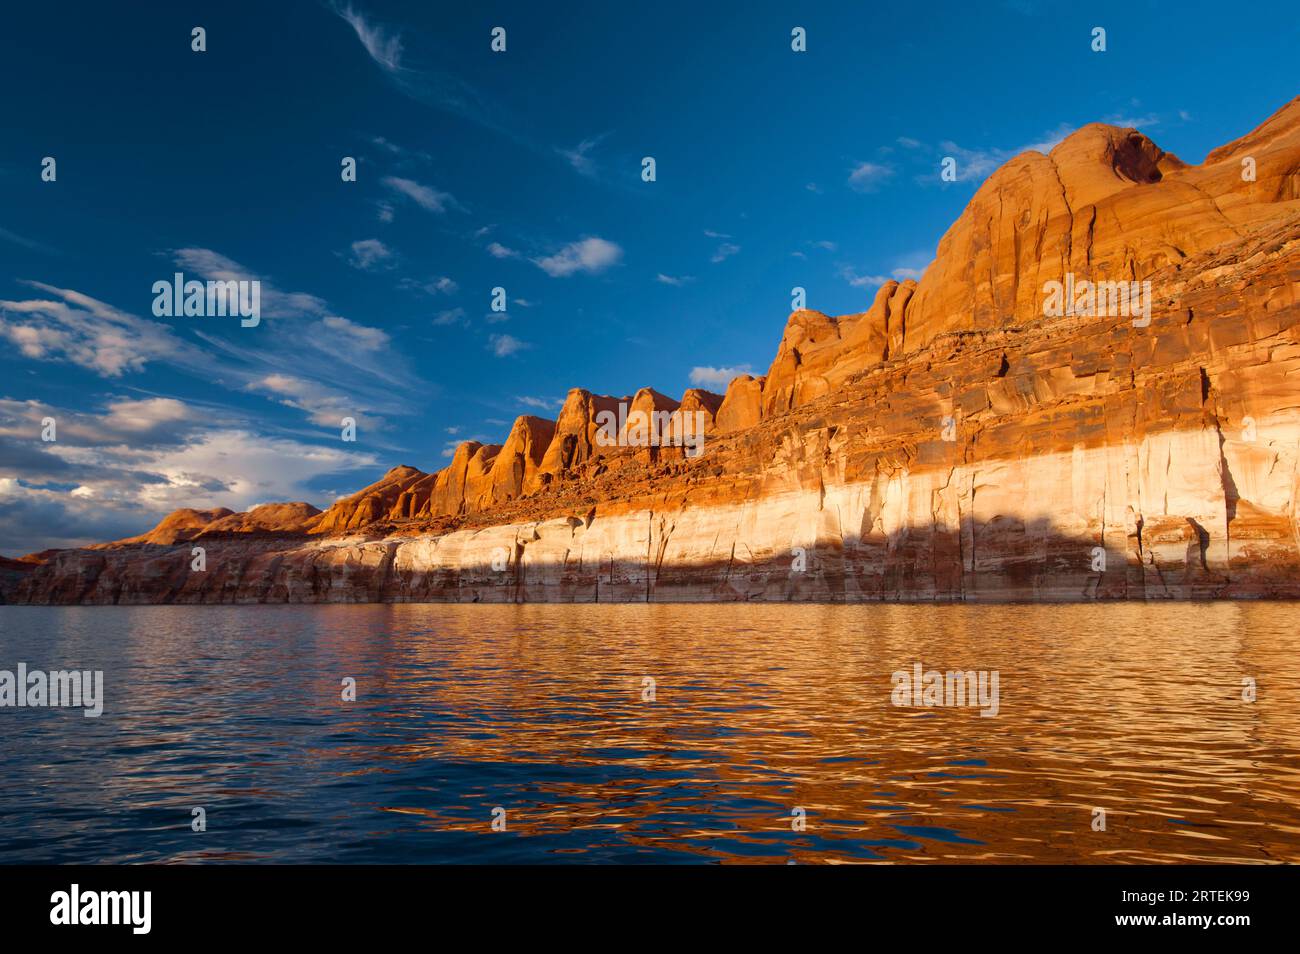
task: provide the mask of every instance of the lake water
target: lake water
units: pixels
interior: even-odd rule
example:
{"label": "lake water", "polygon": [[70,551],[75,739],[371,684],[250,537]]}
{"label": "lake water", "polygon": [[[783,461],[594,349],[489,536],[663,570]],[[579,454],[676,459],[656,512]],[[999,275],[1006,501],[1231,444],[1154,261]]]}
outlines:
{"label": "lake water", "polygon": [[[410,605],[189,607],[0,607],[0,669],[103,669],[106,701],[98,720],[73,709],[0,708],[0,863],[265,861],[286,862],[1268,862],[1300,860],[1300,604],[1165,604],[1054,606],[578,605]],[[974,707],[902,707],[891,704],[892,672],[924,669],[998,671],[998,715],[986,718]],[[356,679],[356,702],[341,700],[343,679]],[[190,830],[195,807],[206,812],[207,831]],[[1244,679],[1255,680],[1255,701],[1243,700]]]}

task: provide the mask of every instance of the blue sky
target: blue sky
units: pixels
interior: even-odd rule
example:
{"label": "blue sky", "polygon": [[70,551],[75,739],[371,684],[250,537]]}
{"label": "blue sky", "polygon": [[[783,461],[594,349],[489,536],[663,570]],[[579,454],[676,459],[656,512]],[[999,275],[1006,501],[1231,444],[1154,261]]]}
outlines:
{"label": "blue sky", "polygon": [[[1136,126],[1188,162],[1249,130],[1293,96],[1296,31],[1288,6],[1143,3],[866,4],[862,3],[481,3],[288,3],[42,4],[6,11],[0,46],[0,318],[0,552],[8,554],[136,533],[173,508],[305,499],[324,507],[400,463],[437,470],[460,439],[500,442],[519,413],[553,416],[570,386],[623,395],[645,385],[675,396],[693,384],[721,391],[733,372],[765,372],[786,321],[793,285],[806,287],[809,306],[832,314],[863,311],[884,278],[918,276],[981,180],[1006,158],[1096,120]],[[255,329],[228,318],[153,318],[151,286],[178,271],[193,279],[232,275],[261,279],[263,320]],[[937,165],[945,154],[958,158],[959,182],[941,183]],[[358,182],[340,181],[342,157],[358,159]],[[360,422],[356,442],[340,441],[342,416]],[[791,52],[792,27],[807,29],[807,53]],[[507,52],[490,51],[492,27],[507,29]],[[497,285],[510,301],[504,317],[488,307]],[[656,158],[657,182],[641,181],[641,157]],[[40,441],[43,417],[57,419],[58,441]],[[1090,50],[1092,27],[1107,29],[1106,53]],[[207,52],[191,51],[192,27],[207,29]],[[57,159],[57,181],[40,181],[43,157]]]}

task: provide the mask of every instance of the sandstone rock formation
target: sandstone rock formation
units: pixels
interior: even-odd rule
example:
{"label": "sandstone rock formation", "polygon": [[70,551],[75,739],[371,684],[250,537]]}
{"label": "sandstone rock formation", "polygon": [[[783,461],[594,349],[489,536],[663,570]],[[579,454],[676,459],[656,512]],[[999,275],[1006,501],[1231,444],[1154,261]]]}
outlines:
{"label": "sandstone rock formation", "polygon": [[698,442],[701,446],[715,429],[717,416],[723,402],[723,397],[699,388],[690,388],[684,392],[682,400],[671,416],[669,428],[674,438],[681,438],[683,442],[682,457]]}
{"label": "sandstone rock formation", "polygon": [[381,480],[334,504],[326,511],[313,529],[314,533],[323,534],[361,528],[398,510],[413,516],[412,503],[413,495],[407,492],[420,483],[422,498],[426,500],[431,484],[421,482],[430,476],[410,466],[402,465],[389,470]]}
{"label": "sandstone rock formation", "polygon": [[[1292,215],[1300,148],[1296,133],[1297,105],[1294,101],[1249,137],[1211,153],[1202,165],[1191,166],[1164,152],[1138,131],[1092,123],[1068,137],[1045,156],[1031,151],[1015,158],[989,177],[940,243],[934,264],[928,269],[906,314],[905,348],[916,350],[943,332],[992,329],[1032,320],[1041,313],[1043,284],[1068,272],[1094,280],[1143,280],[1166,268],[1177,270],[1192,256],[1245,236],[1247,228]],[[1248,153],[1255,162],[1256,181],[1244,181],[1241,161]]]}
{"label": "sandstone rock formation", "polygon": [[618,398],[592,394],[584,389],[574,388],[569,393],[556,421],[555,433],[538,470],[538,487],[545,487],[580,465],[604,452],[597,439],[600,427],[596,417],[602,413],[611,413],[617,416],[619,404],[629,401],[627,397]]}
{"label": "sandstone rock formation", "polygon": [[555,422],[526,414],[517,418],[505,443],[494,461],[487,495],[476,501],[473,509],[485,510],[495,504],[509,502],[534,491],[540,483],[539,471],[547,450],[552,443],[556,430]]}
{"label": "sandstone rock formation", "polygon": [[626,418],[619,427],[619,443],[625,446],[648,446],[652,440],[657,442],[659,431],[670,428],[675,413],[680,407],[680,402],[647,387],[639,389],[627,406]]}
{"label": "sandstone rock formation", "polygon": [[120,544],[144,543],[168,546],[193,539],[215,522],[234,516],[234,512],[225,507],[202,511],[186,508],[172,512],[147,533],[119,541]]}
{"label": "sandstone rock formation", "polygon": [[[887,282],[864,313],[836,317],[805,309],[792,314],[767,375],[736,377],[723,397],[692,389],[679,402],[646,387],[624,399],[571,390],[555,422],[521,416],[501,446],[466,442],[437,474],[402,466],[323,513],[178,511],[142,537],[86,549],[55,552],[0,564],[0,592],[6,601],[95,603],[416,600],[890,599],[894,600],[1081,599],[1300,596],[1300,104],[1297,98],[1251,133],[1190,166],[1133,130],[1090,124],[1045,154],[1023,153],[990,176],[940,242],[935,259],[918,282]],[[680,421],[702,411],[706,440],[700,457],[603,444],[597,439],[601,412],[618,413],[620,402]],[[1147,315],[1045,308],[1048,286],[1074,281],[1150,283]],[[187,542],[208,538],[207,572],[189,570]]]}
{"label": "sandstone rock formation", "polygon": [[762,412],[762,396],[766,378],[747,375],[741,375],[732,380],[716,415],[717,430],[721,433],[728,433],[754,426],[759,422]]}
{"label": "sandstone rock formation", "polygon": [[834,317],[808,310],[797,311],[791,315],[775,358],[762,384],[761,416],[772,416],[813,401],[840,387],[855,373],[878,364],[902,348],[906,308],[917,286],[915,282],[908,280],[902,283],[887,281],[878,291],[870,309],[865,313]]}

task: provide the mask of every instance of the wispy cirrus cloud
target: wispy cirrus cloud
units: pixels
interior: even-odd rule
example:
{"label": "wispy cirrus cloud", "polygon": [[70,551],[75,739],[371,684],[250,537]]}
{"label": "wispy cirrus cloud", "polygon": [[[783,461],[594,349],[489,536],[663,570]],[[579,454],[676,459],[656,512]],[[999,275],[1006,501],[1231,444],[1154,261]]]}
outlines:
{"label": "wispy cirrus cloud", "polygon": [[261,287],[261,302],[263,317],[276,318],[296,318],[308,315],[319,315],[328,311],[328,305],[321,297],[305,292],[288,292],[281,289],[272,281],[224,255],[208,248],[192,247],[174,250],[170,253],[175,263],[183,269],[195,272],[204,279],[221,281],[258,280]]}
{"label": "wispy cirrus cloud", "polygon": [[4,228],[0,227],[0,239],[29,249],[47,254],[56,255],[60,254],[57,249],[23,236]]}
{"label": "wispy cirrus cloud", "polygon": [[403,49],[400,34],[369,20],[349,4],[343,7],[335,6],[335,12],[351,26],[362,45],[373,60],[387,71],[394,72],[402,69],[401,60]]}
{"label": "wispy cirrus cloud", "polygon": [[[332,11],[349,26],[367,54],[399,92],[413,100],[458,117],[490,131],[543,156],[565,162],[582,175],[597,179],[595,163],[588,154],[607,134],[582,142],[572,148],[549,146],[538,135],[528,132],[526,119],[477,87],[456,75],[436,67],[440,59],[436,50],[421,57],[414,55],[417,40],[424,40],[426,47],[435,45],[435,38],[413,36],[410,50],[400,29],[383,23],[353,4],[341,4],[334,0]],[[616,180],[602,180],[605,185],[622,184]]]}
{"label": "wispy cirrus cloud", "polygon": [[[959,182],[980,183],[998,168],[1017,155],[1031,150],[1047,154],[1072,131],[1072,127],[1063,124],[1055,130],[1045,134],[1042,138],[1013,149],[987,148],[967,149],[951,141],[940,142],[939,149],[946,156],[951,156],[956,159],[956,177]],[[932,178],[938,179],[937,169]]]}
{"label": "wispy cirrus cloud", "polygon": [[915,171],[914,180],[923,185],[940,183],[941,160],[949,156],[956,161],[956,181],[977,185],[998,168],[1019,154],[1030,151],[1047,154],[1076,128],[1069,123],[1061,123],[1032,140],[1011,148],[1004,148],[995,146],[967,148],[952,140],[943,140],[934,146],[910,137],[899,137],[896,141],[907,149],[907,162],[915,169],[920,164],[926,168]]}
{"label": "wispy cirrus cloud", "polygon": [[540,153],[555,155],[552,151],[522,132],[522,122],[501,103],[491,99],[474,86],[451,73],[411,61],[400,30],[383,24],[351,4],[341,5],[335,2],[333,11],[350,26],[367,54],[402,94],[418,102],[462,118]]}
{"label": "wispy cirrus cloud", "polygon": [[427,211],[437,214],[443,214],[450,209],[464,209],[451,194],[408,178],[393,176],[385,176],[382,181],[385,186],[397,193],[408,198]]}
{"label": "wispy cirrus cloud", "polygon": [[714,264],[720,263],[737,254],[741,251],[741,247],[735,243],[727,242],[723,242],[716,249],[710,260]]}
{"label": "wispy cirrus cloud", "polygon": [[[72,364],[110,381],[141,373],[154,364],[167,365],[205,382],[220,378],[230,388],[265,394],[283,405],[301,408],[313,422],[321,420],[318,407],[301,397],[331,393],[347,404],[353,417],[365,415],[376,429],[383,428],[385,416],[412,413],[412,406],[405,395],[429,391],[432,386],[410,371],[406,357],[395,351],[387,331],[336,314],[324,299],[311,293],[286,291],[237,262],[213,250],[193,246],[169,253],[188,278],[261,281],[263,322],[251,330],[222,318],[180,317],[164,321],[141,317],[78,291],[32,281],[21,282],[42,294],[27,300],[0,300],[0,338],[12,343],[18,355],[29,360]],[[304,383],[296,388],[297,404],[284,400],[286,395],[265,383],[291,378]],[[140,303],[145,308],[153,301],[150,288],[141,288]]]}
{"label": "wispy cirrus cloud", "polygon": [[859,192],[873,192],[894,176],[894,168],[886,164],[867,162],[859,162],[850,171],[847,181],[850,188]]}
{"label": "wispy cirrus cloud", "polygon": [[563,406],[564,402],[564,398],[541,398],[533,396],[517,396],[516,400],[520,405],[539,410],[551,412],[557,410]]}
{"label": "wispy cirrus cloud", "polygon": [[596,175],[596,168],[595,163],[590,154],[609,134],[606,133],[584,140],[571,150],[557,147],[556,152],[565,158],[573,168],[581,174],[590,177]]}
{"label": "wispy cirrus cloud", "polygon": [[25,300],[0,300],[0,336],[15,346],[24,358],[41,361],[65,361],[108,378],[118,378],[128,373],[143,371],[150,362],[168,362],[192,369],[203,367],[202,350],[173,333],[167,325],[130,314],[80,292],[33,281],[20,281],[50,297]]}
{"label": "wispy cirrus cloud", "polygon": [[[819,240],[815,241],[807,241],[803,244],[810,248],[821,251],[833,252],[838,250],[838,246],[835,242],[827,240]],[[800,250],[792,251],[790,256],[805,260],[809,257],[804,251]]]}
{"label": "wispy cirrus cloud", "polygon": [[[894,163],[859,163],[850,174],[849,185],[859,191],[872,191],[888,181],[897,171],[907,171],[915,182],[924,185],[941,184],[942,159],[950,157],[956,161],[955,173],[957,182],[977,185],[1012,158],[1025,152],[1034,151],[1047,154],[1078,127],[1074,124],[1062,122],[1038,136],[1013,147],[989,146],[969,147],[949,138],[933,143],[905,135],[897,136],[890,145],[881,148],[882,154],[895,154]],[[1159,116],[1114,113],[1101,120],[1109,124],[1139,128],[1152,126],[1159,122]]]}
{"label": "wispy cirrus cloud", "polygon": [[303,412],[312,423],[325,428],[340,428],[344,418],[352,418],[358,426],[367,430],[384,426],[382,420],[361,411],[355,398],[318,380],[307,379],[290,374],[276,372],[260,377],[248,383],[245,390],[266,395],[281,404]]}
{"label": "wispy cirrus cloud", "polygon": [[393,158],[402,162],[415,163],[422,163],[431,161],[432,157],[428,152],[411,148],[401,145],[381,136],[372,136],[371,142]]}
{"label": "wispy cirrus cloud", "polygon": [[1160,117],[1155,114],[1144,114],[1114,113],[1105,117],[1102,121],[1108,124],[1125,128],[1144,129],[1160,125]]}
{"label": "wispy cirrus cloud", "polygon": [[353,322],[346,318],[338,316],[327,316],[320,321],[322,326],[336,333],[351,346],[367,351],[377,351],[386,348],[391,342],[390,336],[381,329]]}

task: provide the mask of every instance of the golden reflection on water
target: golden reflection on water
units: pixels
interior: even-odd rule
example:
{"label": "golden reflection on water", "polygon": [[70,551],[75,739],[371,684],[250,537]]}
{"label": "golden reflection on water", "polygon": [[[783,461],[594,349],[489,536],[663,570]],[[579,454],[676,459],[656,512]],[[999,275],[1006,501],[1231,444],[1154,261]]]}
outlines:
{"label": "golden reflection on water", "polygon": [[[37,664],[105,656],[110,703],[102,720],[9,721],[31,750],[58,753],[13,775],[0,809],[30,842],[5,857],[65,860],[499,861],[952,862],[1300,862],[1300,603],[1033,605],[1029,606],[607,605],[401,605],[9,609],[7,654]],[[904,708],[891,705],[891,674],[920,663],[928,670],[998,670],[999,714],[984,719],[977,708]],[[201,844],[189,837],[189,805],[207,804],[216,823]],[[357,678],[357,702],[340,702],[340,678]],[[506,810],[506,832],[489,829],[495,807]],[[794,809],[806,812],[806,831],[791,829]],[[1244,679],[1256,681],[1256,701],[1243,701]],[[642,701],[645,677],[655,680],[655,701]],[[1105,831],[1093,830],[1095,810],[1105,809]]]}
{"label": "golden reflection on water", "polygon": [[[422,719],[429,710],[460,715],[436,734],[384,748],[383,760],[439,759],[537,773],[508,806],[509,830],[524,836],[584,829],[633,847],[741,861],[1167,862],[1300,860],[1298,606],[1282,604],[1118,604],[1099,606],[748,606],[408,606],[352,608],[385,634],[384,659],[400,709],[388,717]],[[975,708],[902,708],[891,705],[891,673],[920,663],[937,670],[999,670],[1000,712],[984,719]],[[404,809],[443,829],[483,830],[491,770],[480,785]],[[806,831],[791,830],[793,808],[806,811]],[[656,680],[655,702],[641,701],[646,676]],[[1242,700],[1245,678],[1258,682],[1255,702]],[[1105,809],[1105,831],[1094,831],[1094,810]],[[349,642],[372,638],[348,624]]]}

